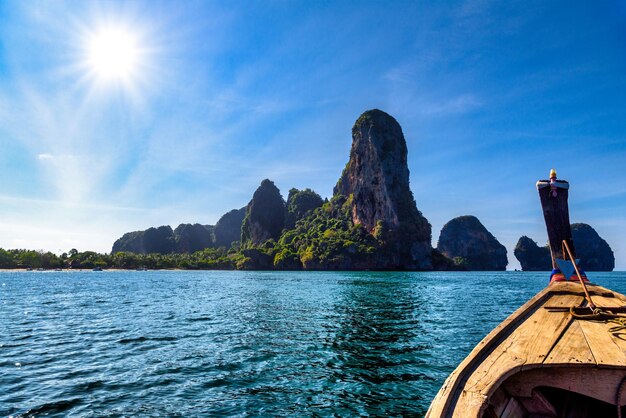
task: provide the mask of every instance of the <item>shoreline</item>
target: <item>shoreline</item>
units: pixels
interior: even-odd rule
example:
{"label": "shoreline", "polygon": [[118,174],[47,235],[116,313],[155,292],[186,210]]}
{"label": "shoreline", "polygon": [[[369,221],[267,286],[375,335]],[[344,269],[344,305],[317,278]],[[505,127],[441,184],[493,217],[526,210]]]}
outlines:
{"label": "shoreline", "polygon": [[[273,269],[265,270],[261,269],[253,270],[223,269],[191,269],[171,268],[149,269],[141,270],[133,268],[126,269],[120,268],[105,268],[96,271],[88,268],[54,270],[56,269],[43,269],[43,270],[20,268],[0,268],[0,273],[17,272],[50,273],[48,272],[104,272],[108,271],[113,272],[138,271],[187,271],[191,272],[204,271],[209,271],[213,272],[222,271],[259,272],[380,272],[413,273],[443,272],[466,273],[543,273],[550,274],[548,270],[544,271],[528,270],[530,271],[518,270],[429,270],[427,271],[419,270],[340,270],[328,269],[324,270],[320,269],[316,270],[281,270]],[[617,273],[624,272],[624,270],[613,270],[611,271],[585,271],[590,274],[603,273]]]}

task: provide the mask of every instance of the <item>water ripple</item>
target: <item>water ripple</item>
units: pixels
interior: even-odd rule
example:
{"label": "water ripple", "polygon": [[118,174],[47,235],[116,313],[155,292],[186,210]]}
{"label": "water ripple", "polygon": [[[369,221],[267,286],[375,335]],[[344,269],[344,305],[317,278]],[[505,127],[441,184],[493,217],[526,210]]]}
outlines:
{"label": "water ripple", "polygon": [[[487,332],[545,285],[545,274],[521,273],[390,273],[164,272],[66,272],[52,273],[22,272],[0,273],[0,383],[0,416],[28,417],[33,416],[290,416],[423,416],[433,396],[453,368]],[[624,293],[626,274],[603,274],[595,281]]]}

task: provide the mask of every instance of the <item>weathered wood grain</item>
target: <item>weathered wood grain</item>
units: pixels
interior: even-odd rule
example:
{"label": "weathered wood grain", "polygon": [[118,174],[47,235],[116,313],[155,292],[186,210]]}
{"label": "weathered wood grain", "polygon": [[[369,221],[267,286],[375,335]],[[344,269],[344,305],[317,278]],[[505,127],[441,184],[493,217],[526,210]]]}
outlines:
{"label": "weathered wood grain", "polygon": [[[504,337],[523,321],[523,315],[528,311],[536,309],[549,297],[550,288],[547,288],[537,294],[490,332],[471,352],[448,378],[436,396],[427,412],[426,417],[442,417],[453,416],[457,406],[459,399],[463,393],[464,385],[474,370],[482,361],[484,357],[489,355],[499,344]],[[466,404],[461,400],[459,410]]]}
{"label": "weathered wood grain", "polygon": [[[579,307],[584,303],[584,293],[579,283],[562,282],[550,285],[514,313],[482,340],[451,375],[434,400],[426,416],[431,417],[481,417],[489,404],[489,400],[503,384],[536,368],[549,370],[545,377],[555,376],[554,370],[564,372],[575,366],[578,374],[585,369],[589,375],[586,382],[592,385],[599,374],[597,366],[617,370],[607,385],[598,385],[597,391],[604,393],[604,398],[611,398],[606,392],[614,389],[615,379],[626,374],[626,341],[610,333],[609,329],[615,324],[574,319],[569,313],[569,306]],[[588,286],[596,306],[619,306],[626,304],[626,297],[595,285]],[[497,409],[499,414],[505,414],[501,400],[493,404],[491,410]],[[511,416],[516,416],[518,409],[511,404]],[[533,383],[525,397],[531,397]],[[508,410],[510,402],[505,403]]]}
{"label": "weathered wood grain", "polygon": [[[487,395],[491,390],[493,386],[498,384],[512,373],[519,370],[525,365],[542,364],[550,350],[555,344],[557,339],[569,324],[571,320],[569,312],[553,312],[543,309],[537,309],[506,338],[483,362],[468,380],[465,386],[465,390]],[[562,295],[558,294],[550,297],[546,302],[553,306],[570,306],[581,303],[581,297],[576,295]]]}
{"label": "weathered wood grain", "polygon": [[548,355],[543,364],[559,365],[557,364],[565,365],[573,363],[596,364],[596,361],[580,326],[579,321],[572,321],[565,332],[557,342]]}

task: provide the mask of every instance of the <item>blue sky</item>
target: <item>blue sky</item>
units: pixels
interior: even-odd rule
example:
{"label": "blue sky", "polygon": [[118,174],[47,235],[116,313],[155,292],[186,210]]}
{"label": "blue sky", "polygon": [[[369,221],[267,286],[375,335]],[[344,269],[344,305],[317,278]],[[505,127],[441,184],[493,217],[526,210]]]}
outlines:
{"label": "blue sky", "polygon": [[[571,220],[591,224],[615,250],[617,269],[626,270],[626,2],[474,1],[459,2],[375,1],[82,2],[10,1],[0,2],[0,247],[66,251],[72,248],[109,251],[114,240],[127,231],[186,222],[212,224],[226,211],[244,206],[263,178],[273,179],[285,197],[290,187],[309,187],[328,198],[349,156],[352,123],[366,109],[379,108],[393,115],[401,125],[408,143],[411,186],[419,208],[432,224],[434,246],[444,223],[458,215],[473,214],[509,249],[509,268],[519,267],[512,250],[521,234],[544,244],[546,235],[534,183],[553,167],[572,184],[570,199]],[[107,27],[122,28],[134,37],[139,53],[132,77],[122,80],[101,80],[85,62],[87,39]]]}

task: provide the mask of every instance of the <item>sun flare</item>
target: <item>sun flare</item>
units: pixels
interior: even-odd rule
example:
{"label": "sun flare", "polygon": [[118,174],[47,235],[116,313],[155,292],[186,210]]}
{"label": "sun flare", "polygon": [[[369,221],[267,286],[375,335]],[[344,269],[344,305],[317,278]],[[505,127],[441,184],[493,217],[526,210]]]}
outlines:
{"label": "sun flare", "polygon": [[139,52],[136,38],[132,32],[122,29],[115,28],[102,30],[92,35],[88,43],[88,63],[92,71],[101,79],[127,79],[132,77],[135,70],[136,70]]}

